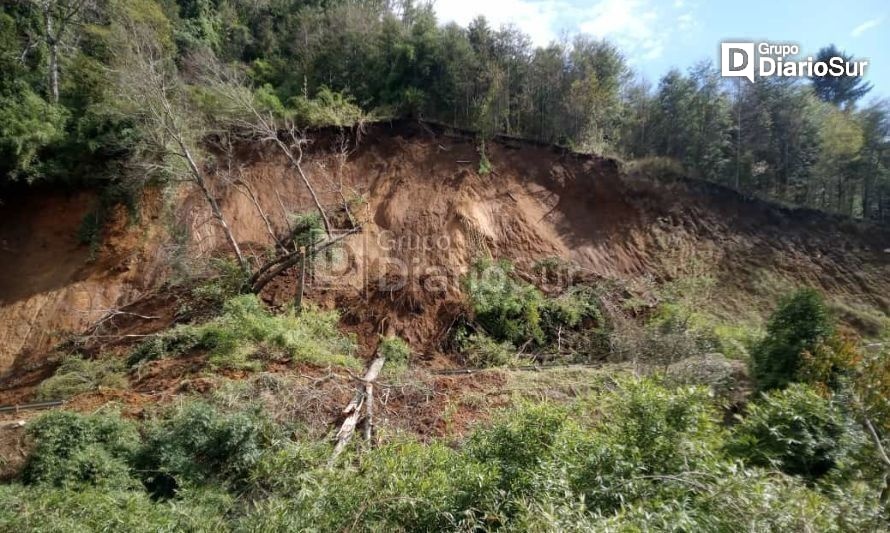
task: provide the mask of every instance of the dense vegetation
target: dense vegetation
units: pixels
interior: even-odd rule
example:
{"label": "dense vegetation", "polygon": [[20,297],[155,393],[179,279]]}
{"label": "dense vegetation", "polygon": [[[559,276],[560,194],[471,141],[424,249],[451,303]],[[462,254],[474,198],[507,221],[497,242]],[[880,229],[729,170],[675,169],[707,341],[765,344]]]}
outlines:
{"label": "dense vegetation", "polygon": [[[187,126],[193,138],[228,126],[206,121],[202,113],[224,114],[226,99],[215,93],[219,80],[233,77],[206,73],[210,64],[234,66],[239,80],[252,94],[252,107],[307,125],[330,124],[348,125],[365,117],[422,117],[473,130],[482,137],[480,171],[489,169],[483,139],[502,132],[632,158],[663,156],[676,160],[693,175],[780,200],[880,221],[890,217],[890,111],[885,102],[862,105],[869,87],[847,77],[803,81],[762,79],[755,83],[727,84],[708,62],[686,72],[670,71],[653,88],[633,74],[618,48],[585,34],[537,48],[516,28],[493,28],[481,17],[466,27],[438,25],[431,7],[416,1],[280,0],[259,3],[236,0],[193,0],[136,2],[129,0],[52,0],[29,2],[6,0],[0,20],[1,180],[46,180],[68,182],[103,179],[128,186],[142,181],[158,156],[157,129],[145,121],[148,80],[137,67],[150,59],[151,69],[164,70],[166,95],[182,113],[174,129]],[[189,89],[173,96],[179,83]],[[822,55],[838,53],[829,46]]]}
{"label": "dense vegetation", "polygon": [[139,531],[184,529],[197,531],[478,530],[552,531],[557,530],[694,530],[699,531],[780,530],[859,531],[883,529],[886,511],[880,500],[881,468],[875,468],[869,441],[840,400],[821,396],[802,383],[757,399],[735,427],[725,428],[719,421],[719,410],[704,387],[669,388],[654,380],[602,378],[594,392],[567,405],[530,404],[507,411],[487,427],[481,427],[457,445],[436,441],[424,444],[405,436],[388,435],[382,447],[344,456],[333,469],[326,465],[329,447],[301,437],[301,428],[274,423],[250,405],[226,406],[213,400],[193,400],[138,425],[112,414],[83,415],[52,413],[32,424],[29,430],[39,444],[32,453],[21,483],[0,487],[0,525],[24,531],[125,529]]}
{"label": "dense vegetation", "polygon": [[[887,528],[890,469],[884,446],[890,420],[887,349],[873,354],[838,323],[820,293],[805,288],[782,299],[762,334],[731,335],[690,306],[693,282],[682,282],[685,297],[671,297],[677,288],[664,289],[665,301],[640,326],[623,329],[603,317],[602,298],[609,286],[580,287],[550,296],[517,277],[510,263],[482,261],[466,276],[467,316],[454,335],[467,362],[478,366],[509,366],[524,356],[519,346],[568,361],[612,360],[625,363],[584,374],[584,386],[565,401],[541,400],[534,394],[512,398],[510,406],[463,437],[421,439],[383,424],[375,445],[357,444],[330,464],[332,443],[316,439],[319,431],[298,415],[287,398],[291,387],[272,374],[259,374],[254,385],[235,381],[206,394],[186,394],[171,405],[150,408],[136,421],[104,408],[92,415],[53,411],[26,426],[32,446],[24,469],[14,483],[0,486],[0,526],[28,531],[108,530],[285,531],[296,530],[450,530],[583,531],[692,530],[701,531],[774,530],[862,531]],[[274,316],[252,295],[240,295],[232,288],[215,315],[181,325],[136,345],[130,355],[131,373],[153,359],[207,352],[208,368],[256,369],[271,360],[353,367],[354,340],[337,332],[335,315],[308,307]],[[75,394],[125,380],[121,359],[68,359],[40,388],[47,397],[63,392]],[[409,386],[411,347],[399,337],[381,337],[377,351],[392,362],[383,375],[396,388]],[[748,361],[757,391],[747,397],[731,362],[713,350],[725,351],[743,337],[739,363]],[[204,284],[193,291],[201,296],[216,292]]]}

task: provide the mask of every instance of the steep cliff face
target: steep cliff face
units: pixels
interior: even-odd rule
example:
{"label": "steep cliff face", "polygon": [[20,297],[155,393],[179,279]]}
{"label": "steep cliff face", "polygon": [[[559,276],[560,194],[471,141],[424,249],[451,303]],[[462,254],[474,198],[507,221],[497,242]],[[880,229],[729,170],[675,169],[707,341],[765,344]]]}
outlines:
{"label": "steep cliff face", "polygon": [[[819,286],[844,305],[890,311],[890,233],[814,213],[782,209],[714,186],[682,181],[668,183],[624,174],[613,160],[571,154],[559,149],[514,141],[490,143],[487,151],[494,171],[482,176],[478,171],[479,156],[471,140],[403,124],[372,126],[360,143],[344,152],[335,132],[319,132],[302,166],[330,214],[346,228],[344,204],[364,231],[345,239],[336,254],[320,267],[309,297],[344,309],[348,323],[371,332],[383,322],[413,343],[430,344],[453,317],[459,298],[460,277],[478,257],[510,258],[525,272],[542,259],[558,257],[573,263],[580,276],[659,281],[704,274],[717,278],[721,299],[713,305],[729,312],[764,305],[783,287],[804,284]],[[92,252],[77,240],[77,229],[96,201],[88,192],[69,196],[40,194],[6,203],[0,210],[0,371],[10,375],[41,363],[44,353],[70,332],[81,332],[114,309],[157,291],[184,260],[224,252],[224,242],[198,195],[185,189],[170,197],[148,190],[139,219],[130,220],[123,210],[110,217],[102,246]],[[311,213],[315,207],[302,182],[283,157],[270,148],[244,147],[216,184],[221,204],[238,240],[255,256],[274,243],[270,233],[285,233],[292,214]],[[276,305],[291,299],[296,289],[295,272],[286,272],[267,287],[263,298]]]}

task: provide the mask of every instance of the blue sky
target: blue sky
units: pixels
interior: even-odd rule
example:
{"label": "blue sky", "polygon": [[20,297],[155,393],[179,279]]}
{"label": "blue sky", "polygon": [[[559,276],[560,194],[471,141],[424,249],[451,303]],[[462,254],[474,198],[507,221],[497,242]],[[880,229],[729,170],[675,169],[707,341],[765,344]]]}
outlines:
{"label": "blue sky", "polygon": [[814,54],[821,47],[832,43],[860,58],[870,60],[866,78],[876,86],[870,95],[890,99],[890,3],[886,0],[857,1],[773,0],[726,1],[684,0],[437,0],[435,7],[441,22],[456,21],[464,26],[478,14],[485,15],[493,25],[514,24],[530,35],[536,44],[545,44],[567,33],[583,32],[610,39],[621,48],[633,68],[654,83],[673,66],[684,69],[703,59],[710,59],[719,65],[719,43],[724,40],[742,40],[792,42],[799,44],[803,54]]}

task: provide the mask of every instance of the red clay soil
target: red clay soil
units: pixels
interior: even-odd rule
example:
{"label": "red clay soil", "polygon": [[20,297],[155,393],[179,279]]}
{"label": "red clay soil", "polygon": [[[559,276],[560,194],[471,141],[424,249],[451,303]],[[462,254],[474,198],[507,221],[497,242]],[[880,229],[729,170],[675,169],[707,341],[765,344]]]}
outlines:
{"label": "red clay soil", "polygon": [[[364,231],[346,239],[331,260],[332,273],[321,264],[306,297],[320,305],[341,310],[344,328],[358,335],[365,357],[371,356],[380,333],[390,332],[408,339],[426,367],[448,366],[452,362],[438,348],[461,309],[460,278],[479,257],[508,258],[526,275],[537,261],[556,256],[574,264],[583,277],[665,281],[706,273],[717,278],[721,297],[711,305],[731,313],[770,306],[779,288],[803,284],[818,286],[839,303],[890,312],[890,232],[819,213],[781,208],[716,186],[690,181],[664,182],[623,173],[616,161],[513,140],[487,144],[493,172],[482,176],[478,171],[479,156],[473,140],[409,123],[371,125],[345,163],[339,157],[337,132],[318,131],[303,166],[328,211],[342,220],[342,198],[363,198],[349,207]],[[132,312],[107,323],[112,334],[137,335],[169,327],[176,309],[175,298],[161,289],[178,257],[204,259],[225,250],[224,238],[212,224],[200,196],[184,189],[168,214],[161,196],[149,190],[140,219],[131,224],[123,212],[115,213],[92,262],[88,246],[77,243],[77,228],[95,200],[87,193],[67,196],[44,193],[0,209],[0,389],[31,386],[51,371],[52,349],[68,332],[82,333],[114,309]],[[257,203],[240,187],[220,188],[217,195],[238,240],[249,250],[260,250],[273,244],[258,204],[276,233],[286,232],[291,214],[313,212],[311,197],[286,160],[272,148],[243,147],[240,154],[241,179],[248,183]],[[261,295],[273,307],[288,304],[297,292],[295,269],[274,280]],[[137,391],[168,390],[171,384],[152,382],[150,376],[137,380]],[[174,245],[167,228],[177,226],[187,229],[186,247]],[[180,379],[195,370],[168,368],[163,379]]]}

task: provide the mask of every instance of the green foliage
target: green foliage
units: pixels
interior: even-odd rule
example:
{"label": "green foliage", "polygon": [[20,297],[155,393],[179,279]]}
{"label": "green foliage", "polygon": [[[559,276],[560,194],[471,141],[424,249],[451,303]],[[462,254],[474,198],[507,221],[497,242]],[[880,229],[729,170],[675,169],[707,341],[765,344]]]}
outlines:
{"label": "green foliage", "polygon": [[543,344],[545,337],[541,324],[541,309],[544,299],[542,294],[534,287],[528,284],[514,279],[512,275],[513,267],[508,261],[493,262],[489,261],[478,261],[464,280],[464,286],[475,318],[484,330],[496,340],[517,345],[529,340],[537,344]]}
{"label": "green foliage", "polygon": [[791,384],[786,389],[768,392],[749,406],[745,415],[733,429],[728,450],[753,465],[778,468],[787,473],[813,480],[823,476],[836,467],[851,451],[851,437],[842,413],[833,402],[820,396],[808,386],[801,384]]}
{"label": "green foliage", "polygon": [[143,481],[150,492],[156,496],[172,497],[183,487],[190,487],[215,482],[231,487],[238,487],[247,480],[251,470],[259,460],[263,448],[262,431],[263,422],[257,415],[245,412],[231,414],[222,412],[205,403],[193,402],[187,404],[171,416],[156,423],[147,432],[144,443],[135,461],[138,470],[144,473]]}
{"label": "green foliage", "polygon": [[479,163],[478,172],[481,176],[486,176],[492,173],[493,169],[492,165],[487,155],[485,147],[485,143],[484,140],[480,142],[479,153],[480,159]]}
{"label": "green foliage", "polygon": [[769,390],[783,387],[796,380],[800,369],[801,359],[804,352],[813,352],[820,343],[834,334],[834,322],[820,293],[813,289],[802,289],[780,301],[779,307],[770,318],[765,338],[752,348],[752,373],[760,390]]}
{"label": "green foliage", "polygon": [[67,116],[65,109],[47,102],[28,88],[19,87],[12,95],[0,95],[0,162],[0,171],[14,178],[32,180],[41,175],[39,156],[44,149],[63,138],[64,134],[64,126]]}
{"label": "green foliage", "polygon": [[[824,475],[814,487],[807,478],[771,470],[775,466],[787,467],[828,454],[840,464],[839,448],[817,444],[843,441],[854,434],[842,423],[846,437],[832,438],[838,413],[816,394],[798,385],[769,394],[728,434],[717,422],[718,415],[705,389],[665,387],[655,380],[607,378],[591,395],[569,405],[525,404],[512,408],[476,429],[462,444],[433,439],[426,443],[402,436],[383,435],[378,446],[360,452],[349,448],[333,468],[326,466],[331,446],[324,442],[295,441],[293,427],[272,423],[251,407],[235,402],[225,409],[191,401],[146,423],[141,445],[134,429],[91,429],[84,421],[97,420],[96,427],[119,428],[122,421],[62,413],[47,415],[31,460],[33,472],[53,472],[28,486],[0,486],[0,528],[33,531],[84,529],[259,531],[321,530],[406,531],[494,530],[641,531],[682,529],[688,531],[780,530],[847,531],[881,530],[887,514],[879,498],[880,485],[860,476],[869,470],[860,463],[844,470],[853,475]],[[121,472],[136,472],[145,480],[145,492],[126,482],[111,485],[103,468],[104,481],[86,476],[96,487],[84,484],[78,475],[74,481],[51,482],[58,477],[68,479],[70,457],[93,444],[117,461]],[[849,453],[842,461],[871,461],[870,456]],[[765,452],[751,454],[761,436]],[[740,463],[727,450],[745,457]]]}
{"label": "green foliage", "polygon": [[468,444],[468,454],[477,461],[496,467],[496,485],[498,490],[516,497],[531,495],[539,481],[537,477],[549,468],[549,463],[563,450],[562,434],[569,422],[565,410],[548,404],[528,406],[507,414],[504,418],[489,429],[482,429],[476,432]]}
{"label": "green foliage", "polygon": [[516,362],[516,347],[508,341],[499,342],[482,333],[474,333],[457,338],[457,343],[469,367],[479,368],[506,366]]}
{"label": "green foliage", "polygon": [[290,98],[289,105],[293,108],[295,121],[304,126],[333,126],[350,127],[367,119],[366,115],[360,107],[354,104],[352,99],[343,93],[334,91],[323,85],[317,93],[315,98],[309,99],[301,95]]}
{"label": "green foliage", "polygon": [[662,490],[670,494],[675,487],[658,487],[645,480],[646,476],[670,476],[700,469],[712,469],[719,458],[719,447],[722,436],[715,422],[716,414],[705,390],[698,388],[684,388],[669,390],[649,381],[624,383],[616,393],[606,395],[596,409],[602,414],[601,425],[592,440],[585,446],[580,465],[573,478],[573,487],[584,496],[588,506],[606,514],[616,510],[625,502],[637,501],[652,497]]}
{"label": "green foliage", "polygon": [[113,415],[97,415],[87,416],[74,413],[57,411],[42,416],[27,426],[28,434],[35,444],[23,473],[23,481],[27,484],[51,485],[61,487],[84,484],[119,489],[131,488],[136,483],[130,475],[129,463],[138,446],[138,435],[134,426]]}
{"label": "green foliage", "polygon": [[160,531],[184,531],[218,533],[228,529],[225,511],[233,506],[232,497],[218,493],[190,493],[173,502],[158,502],[142,491],[81,487],[76,490],[49,488],[30,488],[17,485],[0,485],[0,530],[25,532],[122,531],[145,533],[156,533]]}
{"label": "green foliage", "polygon": [[179,310],[179,315],[188,315],[191,310],[199,310],[204,313],[215,314],[221,312],[223,306],[226,301],[240,294],[247,282],[244,271],[235,261],[216,258],[212,258],[208,264],[211,274],[207,279],[203,280],[193,288],[187,301]]}
{"label": "green foliage", "polygon": [[362,365],[354,358],[355,339],[338,332],[339,316],[336,311],[323,311],[308,307],[297,314],[292,308],[278,315],[269,312],[255,295],[241,295],[227,300],[220,316],[198,325],[181,325],[163,334],[150,338],[136,347],[129,357],[130,364],[162,357],[181,355],[195,349],[203,349],[209,352],[208,360],[212,367],[235,369],[256,369],[259,365],[257,358],[284,355],[292,360],[319,365],[336,365],[358,368]]}
{"label": "green foliage", "polygon": [[411,347],[406,341],[399,337],[392,337],[387,337],[381,338],[377,349],[378,355],[386,358],[386,365],[398,368],[404,368],[408,366],[411,356]]}
{"label": "green foliage", "polygon": [[110,357],[99,359],[85,359],[75,356],[67,356],[62,362],[52,377],[45,380],[37,387],[36,396],[37,400],[55,400],[64,399],[101,388],[125,389],[128,383],[124,370],[124,363],[121,359]]}
{"label": "green foliage", "polygon": [[[115,182],[128,177],[120,171],[148,154],[143,145],[154,134],[140,118],[144,109],[122,105],[119,95],[144,89],[121,69],[134,63],[126,51],[137,37],[154,48],[177,82],[189,82],[187,94],[211,119],[227,114],[209,80],[195,75],[196,58],[214,58],[248,74],[241,90],[274,119],[290,118],[300,126],[350,126],[377,117],[427,118],[475,131],[484,142],[501,133],[562,144],[576,150],[648,160],[635,166],[641,175],[695,176],[775,199],[879,221],[886,220],[890,183],[887,135],[890,119],[886,101],[859,110],[854,106],[872,87],[857,77],[814,77],[809,85],[768,78],[757,84],[725,84],[710,63],[695,64],[686,74],[672,69],[654,86],[632,76],[622,51],[612,43],[582,35],[536,47],[516,28],[496,30],[482,17],[465,27],[438,24],[433,6],[379,2],[289,2],[258,6],[241,2],[135,2],[126,0],[98,9],[51,10],[57,35],[47,36],[40,4],[26,3],[7,8],[0,23],[0,180],[43,179],[79,183]],[[60,96],[56,103],[48,88],[49,43],[55,43],[60,61]],[[486,175],[493,170],[482,144],[478,172]],[[835,54],[853,57],[830,46],[820,50],[820,58]]]}
{"label": "green foliage", "polygon": [[188,325],[177,325],[172,329],[162,333],[151,336],[134,347],[127,358],[127,365],[135,366],[143,362],[147,362],[168,357],[176,357],[184,355],[201,345],[201,339],[198,328]]}
{"label": "green foliage", "polygon": [[[824,101],[840,106],[849,106],[854,104],[871,90],[873,86],[858,76],[851,76],[847,75],[837,76],[826,75],[824,76],[813,76],[811,79],[814,91],[818,97]],[[832,44],[819,50],[816,61],[827,62],[836,57],[842,57],[846,63],[855,61],[852,55],[839,50]]]}
{"label": "green foliage", "polygon": [[319,213],[315,212],[299,214],[292,217],[291,223],[293,230],[291,239],[297,247],[304,246],[308,247],[317,243],[324,236],[324,231],[323,222]]}

